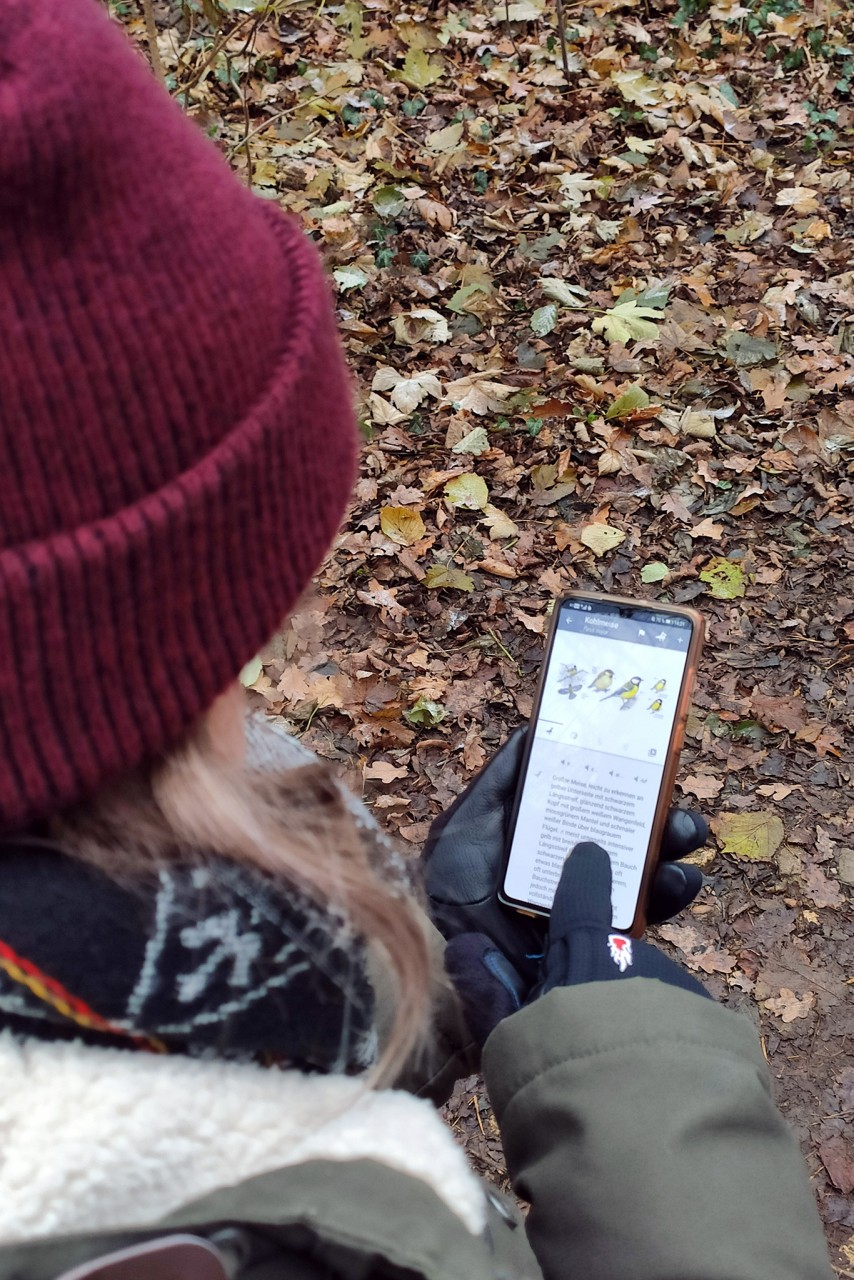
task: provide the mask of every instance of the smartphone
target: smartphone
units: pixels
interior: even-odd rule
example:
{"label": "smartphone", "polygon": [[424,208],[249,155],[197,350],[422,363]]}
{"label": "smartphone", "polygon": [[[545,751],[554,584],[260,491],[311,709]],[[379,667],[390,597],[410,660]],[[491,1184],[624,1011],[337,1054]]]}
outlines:
{"label": "smartphone", "polygon": [[595,841],[611,855],[613,928],[637,937],[643,933],[647,895],[670,802],[704,631],[703,619],[695,610],[579,591],[556,602],[511,820],[505,869],[499,896],[506,905],[529,914],[548,915],[566,857],[578,842]]}

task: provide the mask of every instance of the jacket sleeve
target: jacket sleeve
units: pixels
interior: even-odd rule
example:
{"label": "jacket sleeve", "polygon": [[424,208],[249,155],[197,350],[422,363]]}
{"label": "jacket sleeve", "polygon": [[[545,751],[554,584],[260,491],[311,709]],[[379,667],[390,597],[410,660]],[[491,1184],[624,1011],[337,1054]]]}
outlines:
{"label": "jacket sleeve", "polygon": [[546,1280],[582,1276],[589,1280],[833,1280],[822,1230],[799,1150],[772,1100],[768,1075],[754,1029],[749,1021],[717,1004],[651,979],[558,988],[497,1026],[484,1050],[484,1071],[516,1192],[531,1202],[527,1231]]}

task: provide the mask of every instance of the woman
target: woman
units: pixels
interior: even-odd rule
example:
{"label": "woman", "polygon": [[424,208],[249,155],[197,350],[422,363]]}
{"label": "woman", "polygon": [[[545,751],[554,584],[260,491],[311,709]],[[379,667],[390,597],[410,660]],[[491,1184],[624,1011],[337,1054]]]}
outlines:
{"label": "woman", "polygon": [[[468,1035],[442,964],[441,941],[410,888],[407,869],[367,817],[298,745],[245,716],[236,675],[293,606],[338,528],[354,473],[355,439],[345,373],[318,261],[298,229],[240,189],[214,151],[159,91],[93,0],[4,0],[0,27],[0,899],[0,1277],[111,1275],[483,1276],[796,1277],[828,1275],[818,1223],[794,1147],[769,1099],[756,1037],[653,949],[636,943],[633,970],[617,975],[600,961],[610,922],[608,856],[586,845],[569,859],[548,939],[502,915],[493,892],[519,750],[514,740],[433,833],[426,866],[432,907],[477,1040],[488,1038],[484,1063],[515,1179],[532,1201],[527,1236],[514,1210],[476,1179],[430,1105],[390,1083],[441,1096],[466,1059]],[[696,878],[670,864],[658,876],[655,911],[669,915],[696,893]],[[698,826],[683,814],[670,825],[670,855],[697,844]]]}

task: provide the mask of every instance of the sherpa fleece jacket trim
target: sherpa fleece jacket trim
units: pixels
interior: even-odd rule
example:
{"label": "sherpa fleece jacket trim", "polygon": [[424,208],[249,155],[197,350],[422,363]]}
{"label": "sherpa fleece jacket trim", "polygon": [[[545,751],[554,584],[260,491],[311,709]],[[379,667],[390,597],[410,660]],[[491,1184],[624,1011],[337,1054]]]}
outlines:
{"label": "sherpa fleece jacket trim", "polygon": [[483,1190],[451,1135],[430,1104],[398,1091],[369,1092],[358,1079],[266,1070],[252,1065],[88,1047],[78,1042],[20,1041],[7,1032],[0,1037],[0,1242],[12,1242],[52,1234],[144,1226],[217,1189],[275,1169],[317,1159],[373,1159],[428,1184],[473,1233],[482,1231],[487,1216]]}

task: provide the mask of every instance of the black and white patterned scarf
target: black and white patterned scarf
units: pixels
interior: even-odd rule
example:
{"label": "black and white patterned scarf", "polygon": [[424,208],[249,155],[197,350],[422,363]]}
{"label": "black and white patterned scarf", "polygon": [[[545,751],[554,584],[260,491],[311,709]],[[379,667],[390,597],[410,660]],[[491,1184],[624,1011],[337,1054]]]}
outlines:
{"label": "black and white patterned scarf", "polygon": [[[150,886],[124,887],[44,841],[24,836],[0,843],[0,1024],[22,1034],[224,1058],[247,1059],[330,1072],[360,1072],[375,1062],[378,1051],[373,998],[364,946],[346,921],[262,873],[219,857],[161,869]],[[250,765],[262,773],[297,767],[315,759],[292,740],[251,717],[249,724]],[[384,839],[363,807],[351,798],[354,814],[383,873],[403,887],[407,879],[405,862]]]}

